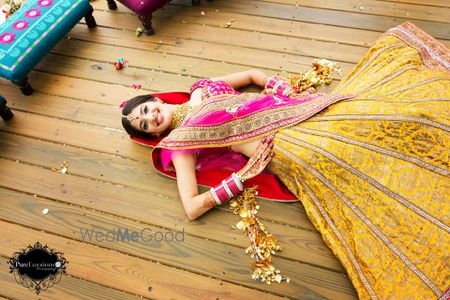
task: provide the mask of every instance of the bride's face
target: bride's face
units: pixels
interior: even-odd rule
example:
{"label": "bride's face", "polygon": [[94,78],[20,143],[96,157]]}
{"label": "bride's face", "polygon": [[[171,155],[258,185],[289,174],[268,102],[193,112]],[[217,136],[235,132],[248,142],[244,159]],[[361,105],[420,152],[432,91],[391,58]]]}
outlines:
{"label": "bride's face", "polygon": [[137,106],[132,110],[130,115],[132,116],[133,120],[130,122],[131,126],[138,130],[148,133],[154,134],[158,134],[163,132],[169,128],[172,121],[173,114],[169,107],[162,102],[159,98],[156,98],[155,101],[151,101],[145,102]]}

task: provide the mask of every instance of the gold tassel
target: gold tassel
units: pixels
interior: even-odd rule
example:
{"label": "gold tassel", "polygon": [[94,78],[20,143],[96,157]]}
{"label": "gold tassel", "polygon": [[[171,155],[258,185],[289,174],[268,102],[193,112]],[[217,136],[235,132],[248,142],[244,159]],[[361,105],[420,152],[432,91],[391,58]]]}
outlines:
{"label": "gold tassel", "polygon": [[338,75],[342,75],[342,70],[334,63],[328,60],[324,59],[317,59],[312,63],[312,67],[310,70],[306,71],[299,75],[291,75],[288,79],[295,93],[300,93],[306,90],[311,87],[315,87],[320,85],[324,83],[329,85],[333,79],[332,75],[335,71]]}
{"label": "gold tassel", "polygon": [[233,229],[240,229],[246,234],[250,241],[250,245],[245,252],[250,253],[254,261],[252,265],[254,271],[252,277],[255,280],[259,280],[268,284],[275,282],[279,283],[285,280],[289,283],[290,279],[282,276],[280,271],[273,266],[272,261],[272,254],[282,250],[282,247],[278,245],[276,237],[269,233],[265,227],[256,216],[259,206],[256,198],[257,192],[256,188],[246,188],[238,197],[230,201],[230,209],[234,214],[238,214],[241,219],[235,226],[232,226]]}

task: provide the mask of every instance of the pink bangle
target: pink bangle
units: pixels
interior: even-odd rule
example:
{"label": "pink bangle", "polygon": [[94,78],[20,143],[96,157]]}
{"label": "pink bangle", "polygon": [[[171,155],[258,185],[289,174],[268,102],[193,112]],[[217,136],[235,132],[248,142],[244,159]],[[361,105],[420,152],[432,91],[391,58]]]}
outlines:
{"label": "pink bangle", "polygon": [[215,201],[217,205],[221,205],[222,203],[218,197],[218,195],[216,193],[214,188],[211,188],[210,191],[212,195],[212,196]]}
{"label": "pink bangle", "polygon": [[293,90],[289,82],[285,81],[281,81],[277,82],[273,89],[274,90],[274,94],[278,95],[282,95],[287,96],[293,92]]}
{"label": "pink bangle", "polygon": [[189,93],[190,94],[196,89],[200,87],[203,87],[213,82],[209,79],[203,79],[201,80],[200,80],[194,83],[191,87]]}
{"label": "pink bangle", "polygon": [[234,177],[228,177],[225,182],[230,190],[233,194],[234,195],[235,195],[242,191],[243,189],[240,188],[237,184]]}
{"label": "pink bangle", "polygon": [[210,189],[212,195],[217,204],[217,205],[221,205],[223,202],[227,201],[245,189],[244,188],[242,183],[234,172],[231,176],[223,180],[221,183]]}
{"label": "pink bangle", "polygon": [[232,197],[228,195],[224,187],[223,188],[223,183],[220,184],[214,188],[215,191],[218,197],[221,202],[222,203],[230,199]]}
{"label": "pink bangle", "polygon": [[268,79],[265,88],[271,90],[273,95],[278,95],[288,96],[292,94],[294,92],[292,88],[290,83],[285,79],[281,77],[277,76],[273,76]]}
{"label": "pink bangle", "polygon": [[265,89],[273,89],[273,88],[277,82],[282,81],[284,80],[281,77],[277,76],[270,76],[265,86]]}

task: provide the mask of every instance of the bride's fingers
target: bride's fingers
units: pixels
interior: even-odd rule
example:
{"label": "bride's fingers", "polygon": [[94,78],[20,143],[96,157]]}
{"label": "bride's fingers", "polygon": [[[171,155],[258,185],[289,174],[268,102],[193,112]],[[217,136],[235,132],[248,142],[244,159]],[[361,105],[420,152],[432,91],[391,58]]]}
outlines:
{"label": "bride's fingers", "polygon": [[264,154],[268,148],[269,146],[270,148],[269,144],[263,143],[261,143],[258,147],[254,154],[254,156],[256,159],[260,159],[264,157]]}
{"label": "bride's fingers", "polygon": [[267,146],[264,151],[262,157],[264,160],[267,156],[272,151],[273,147],[273,143],[269,143],[271,144],[267,144]]}
{"label": "bride's fingers", "polygon": [[274,153],[269,151],[266,156],[262,158],[259,162],[257,166],[258,170],[259,173],[263,171],[268,164],[270,162],[274,155]]}
{"label": "bride's fingers", "polygon": [[255,154],[256,156],[263,151],[266,146],[267,145],[265,141],[263,140],[258,146],[255,152]]}
{"label": "bride's fingers", "polygon": [[272,159],[275,155],[275,153],[274,152],[270,152],[267,156],[263,162],[266,166]]}

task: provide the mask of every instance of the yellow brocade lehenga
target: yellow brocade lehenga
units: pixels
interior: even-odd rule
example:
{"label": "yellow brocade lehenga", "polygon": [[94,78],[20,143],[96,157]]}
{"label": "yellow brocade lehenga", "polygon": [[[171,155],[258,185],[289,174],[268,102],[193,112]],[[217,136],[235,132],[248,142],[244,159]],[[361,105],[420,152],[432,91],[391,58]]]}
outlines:
{"label": "yellow brocade lehenga", "polygon": [[341,82],[333,93],[357,94],[355,98],[333,104],[314,117],[292,127],[280,130],[275,136],[274,158],[268,167],[302,202],[309,217],[327,244],[344,266],[361,299],[447,299],[450,295],[450,193],[449,160],[450,138],[450,57],[448,49],[409,22],[388,31],[373,45],[365,56]]}

